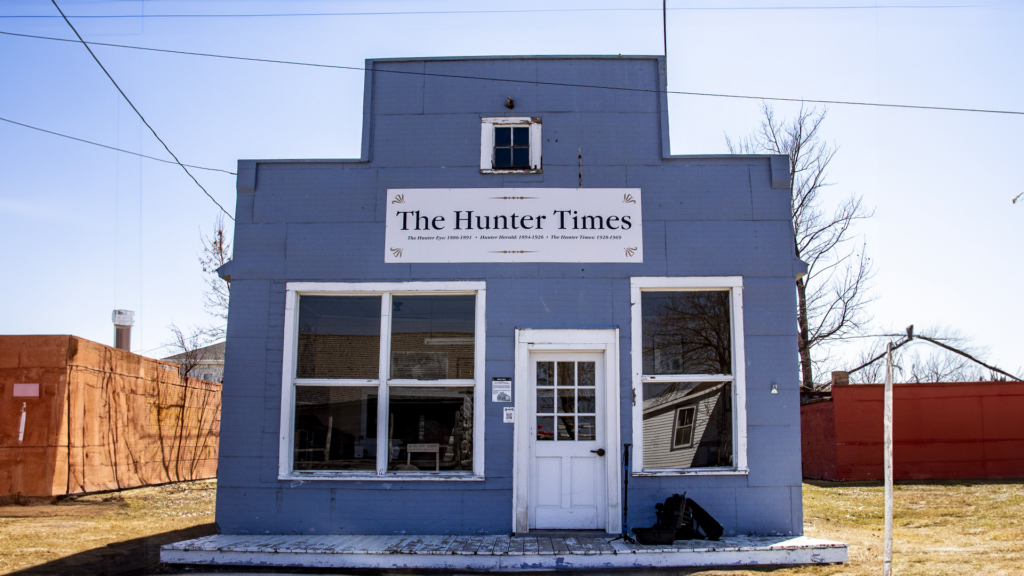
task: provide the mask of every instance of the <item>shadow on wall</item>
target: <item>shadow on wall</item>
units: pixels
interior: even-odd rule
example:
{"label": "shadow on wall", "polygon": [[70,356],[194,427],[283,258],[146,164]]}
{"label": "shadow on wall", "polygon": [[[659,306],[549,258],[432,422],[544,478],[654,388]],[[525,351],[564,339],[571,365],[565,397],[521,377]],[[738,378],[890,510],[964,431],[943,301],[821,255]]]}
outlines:
{"label": "shadow on wall", "polygon": [[111,544],[12,573],[11,576],[132,576],[162,573],[167,573],[167,569],[161,569],[159,558],[160,547],[166,544],[216,534],[216,524],[210,523],[184,529],[176,530]]}

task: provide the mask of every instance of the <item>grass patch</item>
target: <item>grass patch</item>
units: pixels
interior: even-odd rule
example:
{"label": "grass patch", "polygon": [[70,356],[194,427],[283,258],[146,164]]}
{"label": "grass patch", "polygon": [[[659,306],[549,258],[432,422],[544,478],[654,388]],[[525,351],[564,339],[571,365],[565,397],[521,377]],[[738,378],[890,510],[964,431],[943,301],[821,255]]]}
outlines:
{"label": "grass patch", "polygon": [[[39,573],[92,573],[105,562],[103,555],[94,551],[107,550],[111,544],[137,541],[137,545],[119,556],[127,556],[145,572],[154,567],[156,543],[145,541],[147,537],[209,524],[214,521],[216,480],[205,480],[131,489],[119,492],[68,497],[53,504],[33,503],[0,506],[0,575],[57,562],[57,564]],[[113,563],[123,563],[126,558],[110,558]]]}
{"label": "grass patch", "polygon": [[[971,576],[982,574],[987,576],[1024,575],[1024,483],[964,483],[942,482],[929,484],[897,484],[894,490],[894,534],[893,573],[899,576]],[[813,537],[845,542],[850,545],[848,563],[840,565],[793,567],[758,570],[701,571],[696,574],[736,576],[742,574],[867,576],[882,574],[884,511],[884,488],[880,485],[830,484],[803,485],[805,535]]]}

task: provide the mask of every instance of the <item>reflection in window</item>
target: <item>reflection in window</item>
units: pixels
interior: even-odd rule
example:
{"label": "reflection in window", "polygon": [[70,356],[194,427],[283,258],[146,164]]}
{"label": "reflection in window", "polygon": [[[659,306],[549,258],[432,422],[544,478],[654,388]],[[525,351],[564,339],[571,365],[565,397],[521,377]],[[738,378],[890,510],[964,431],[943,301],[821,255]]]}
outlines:
{"label": "reflection in window", "polygon": [[710,467],[731,467],[733,463],[731,382],[643,383],[643,469],[676,469]]}
{"label": "reflection in window", "polygon": [[389,414],[388,431],[390,451],[388,455],[388,471],[473,471],[473,387],[394,387],[389,390]]}
{"label": "reflection in window", "polygon": [[294,470],[365,470],[372,471],[376,470],[377,422],[377,387],[296,386],[296,400],[294,440]]}
{"label": "reflection in window", "polygon": [[676,414],[676,420],[673,444],[673,449],[689,447],[692,443],[693,437],[693,422],[696,409],[693,405],[679,409]]}
{"label": "reflection in window", "polygon": [[474,373],[475,295],[445,296],[402,296],[396,295],[392,297],[391,342],[391,378],[425,380],[458,379],[473,379]]}
{"label": "reflection in window", "polygon": [[680,292],[643,292],[642,299],[643,374],[647,375],[670,374],[718,374],[729,375],[732,371],[730,305],[730,293],[726,291],[684,291]]}
{"label": "reflection in window", "polygon": [[299,329],[296,374],[297,378],[345,378],[378,379],[380,356],[381,296],[338,297],[332,296],[301,296],[299,303]]}

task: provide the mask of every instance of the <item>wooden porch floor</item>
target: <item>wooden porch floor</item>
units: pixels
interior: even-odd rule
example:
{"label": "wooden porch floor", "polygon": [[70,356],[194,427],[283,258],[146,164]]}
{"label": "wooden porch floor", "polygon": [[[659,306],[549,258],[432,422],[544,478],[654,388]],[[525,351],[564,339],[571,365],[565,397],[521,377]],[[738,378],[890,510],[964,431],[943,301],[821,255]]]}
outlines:
{"label": "wooden porch floor", "polygon": [[556,569],[574,569],[833,563],[847,561],[847,544],[803,537],[725,537],[718,541],[677,541],[671,545],[651,546],[616,540],[611,536],[584,537],[481,535],[475,536],[435,535],[383,536],[336,535],[332,536],[265,535],[259,536],[214,535],[164,546],[161,551],[162,562],[183,564],[401,569],[512,571]]}

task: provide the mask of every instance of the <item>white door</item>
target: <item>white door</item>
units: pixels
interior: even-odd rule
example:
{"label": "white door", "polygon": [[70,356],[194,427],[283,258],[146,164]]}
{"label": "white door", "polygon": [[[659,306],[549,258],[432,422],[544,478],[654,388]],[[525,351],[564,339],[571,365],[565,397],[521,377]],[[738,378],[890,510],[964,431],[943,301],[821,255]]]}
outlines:
{"label": "white door", "polygon": [[603,353],[566,353],[532,352],[529,361],[529,422],[531,426],[530,459],[529,529],[605,529],[607,506],[605,445],[605,378]]}

